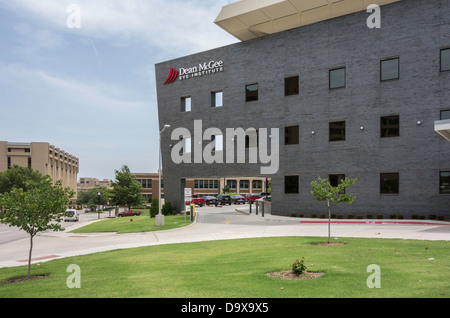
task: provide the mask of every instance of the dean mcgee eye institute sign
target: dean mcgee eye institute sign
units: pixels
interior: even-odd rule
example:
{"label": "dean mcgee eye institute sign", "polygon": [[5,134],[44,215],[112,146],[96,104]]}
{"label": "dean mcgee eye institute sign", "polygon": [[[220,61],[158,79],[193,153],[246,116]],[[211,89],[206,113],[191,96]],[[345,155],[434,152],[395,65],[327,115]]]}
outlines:
{"label": "dean mcgee eye institute sign", "polygon": [[197,66],[194,66],[186,68],[181,68],[177,70],[170,68],[170,72],[168,77],[164,83],[165,84],[169,84],[174,82],[178,77],[180,81],[192,78],[216,73],[223,72],[224,68],[224,61],[216,61],[212,60],[212,61],[201,63]]}

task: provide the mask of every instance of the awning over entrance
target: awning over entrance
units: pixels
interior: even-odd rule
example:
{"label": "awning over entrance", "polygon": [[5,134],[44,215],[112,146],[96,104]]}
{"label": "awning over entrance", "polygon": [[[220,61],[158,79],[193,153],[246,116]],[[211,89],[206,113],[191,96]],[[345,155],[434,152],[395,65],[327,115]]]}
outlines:
{"label": "awning over entrance", "polygon": [[371,3],[375,3],[380,6],[403,0],[379,0],[374,2],[373,0],[242,0],[224,6],[222,10],[215,21],[216,24],[240,40],[244,41],[318,22],[361,11],[365,11]]}
{"label": "awning over entrance", "polygon": [[450,141],[450,119],[448,120],[444,120],[436,121],[435,124],[435,131],[441,135],[446,139],[449,141]]}

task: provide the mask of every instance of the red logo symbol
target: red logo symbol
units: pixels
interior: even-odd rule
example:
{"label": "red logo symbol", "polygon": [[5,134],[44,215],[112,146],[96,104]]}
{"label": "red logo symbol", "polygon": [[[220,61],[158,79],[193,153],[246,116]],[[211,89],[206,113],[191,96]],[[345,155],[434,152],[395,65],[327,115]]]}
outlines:
{"label": "red logo symbol", "polygon": [[173,83],[176,79],[178,75],[178,71],[172,68],[170,68],[170,72],[168,77],[164,83],[164,84],[168,84]]}

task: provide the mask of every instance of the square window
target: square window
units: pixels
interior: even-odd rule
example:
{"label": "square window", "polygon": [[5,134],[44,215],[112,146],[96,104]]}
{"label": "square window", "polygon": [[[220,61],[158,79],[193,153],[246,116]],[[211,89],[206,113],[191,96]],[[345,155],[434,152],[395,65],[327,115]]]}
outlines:
{"label": "square window", "polygon": [[222,107],[223,105],[223,92],[221,91],[216,91],[211,93],[211,107]]}
{"label": "square window", "polygon": [[285,193],[288,194],[298,194],[299,192],[299,176],[285,176]]}
{"label": "square window", "polygon": [[246,85],[246,102],[257,101],[258,99],[258,85],[257,83],[255,84]]}
{"label": "square window", "polygon": [[450,118],[450,110],[442,110],[440,116],[440,120],[449,120]]}
{"label": "square window", "polygon": [[189,96],[185,97],[181,97],[181,112],[190,112],[191,110],[191,97]]}
{"label": "square window", "polygon": [[399,192],[399,173],[381,173],[380,176],[380,194],[398,194]]}
{"label": "square window", "polygon": [[446,171],[444,172],[440,172],[440,194],[450,194],[450,171]]}
{"label": "square window", "polygon": [[441,66],[441,68],[440,66],[441,72],[448,71],[450,71],[450,48],[446,48],[448,49],[442,49],[441,52],[440,62]]}
{"label": "square window", "polygon": [[345,68],[334,69],[329,71],[329,88],[331,89],[338,88],[342,88],[346,86],[346,68],[344,67]]}
{"label": "square window", "polygon": [[223,151],[223,135],[213,135],[211,140],[215,142],[214,147],[212,150],[213,151]]}
{"label": "square window", "polygon": [[345,174],[333,174],[329,175],[329,181],[331,185],[331,186],[336,187],[341,183],[341,181],[345,180]]}
{"label": "square window", "polygon": [[[330,176],[329,174],[329,179],[330,185],[333,187],[337,187],[344,179],[345,181],[345,174],[332,174]],[[342,193],[340,194],[345,194],[345,188]]]}
{"label": "square window", "polygon": [[299,144],[299,126],[293,126],[289,127],[285,127],[285,145],[288,145]]}
{"label": "square window", "polygon": [[390,80],[399,79],[399,58],[391,58],[393,59],[382,60],[380,65],[381,71],[381,81],[385,81]]}
{"label": "square window", "polygon": [[390,137],[398,137],[400,128],[399,126],[400,122],[399,119],[399,115],[394,115],[392,116],[387,116],[381,117],[381,131],[380,136],[381,138]]}
{"label": "square window", "polygon": [[285,96],[294,95],[298,95],[299,93],[299,76],[295,76],[291,77],[285,78]]}
{"label": "square window", "polygon": [[345,137],[346,123],[345,121],[341,121],[337,122],[330,122],[329,125],[329,140],[330,142],[339,141],[345,141]]}

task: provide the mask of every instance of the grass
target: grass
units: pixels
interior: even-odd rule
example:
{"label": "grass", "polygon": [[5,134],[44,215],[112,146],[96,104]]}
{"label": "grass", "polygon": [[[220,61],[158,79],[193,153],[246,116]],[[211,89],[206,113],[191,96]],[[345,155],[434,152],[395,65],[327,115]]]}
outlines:
{"label": "grass", "polygon": [[131,233],[166,230],[182,227],[192,223],[187,215],[185,222],[185,216],[181,215],[175,215],[165,216],[164,222],[164,226],[155,226],[155,219],[145,215],[136,216],[108,219],[93,223],[72,231],[72,233],[81,233],[104,232],[115,232],[119,234],[124,233]]}
{"label": "grass", "polygon": [[155,218],[150,218],[148,214],[146,215],[126,217],[107,219],[93,223],[69,232],[74,233],[83,233],[106,232],[115,232],[119,234],[155,231],[165,230],[183,227],[192,223],[188,215],[185,222],[185,215],[175,215],[165,216],[164,222],[164,226],[155,226]]}
{"label": "grass", "polygon": [[[341,246],[319,246],[311,243],[324,242],[325,238],[284,237],[280,238],[260,238],[165,245],[119,250],[62,259],[32,265],[32,275],[52,275],[43,279],[12,284],[0,284],[0,297],[55,298],[119,298],[127,297],[140,298],[328,298],[334,297],[383,298],[448,298],[450,294],[450,264],[449,241],[428,241],[348,238],[339,240],[349,244]],[[317,279],[288,281],[266,276],[270,272],[290,269],[291,264],[299,257],[304,257],[308,270],[325,273]],[[81,289],[69,289],[65,283],[71,273],[67,273],[67,266],[77,264],[81,271]],[[369,289],[366,283],[368,276],[367,267],[372,264],[380,266],[381,288]],[[26,275],[26,267],[0,269],[0,282]]]}

